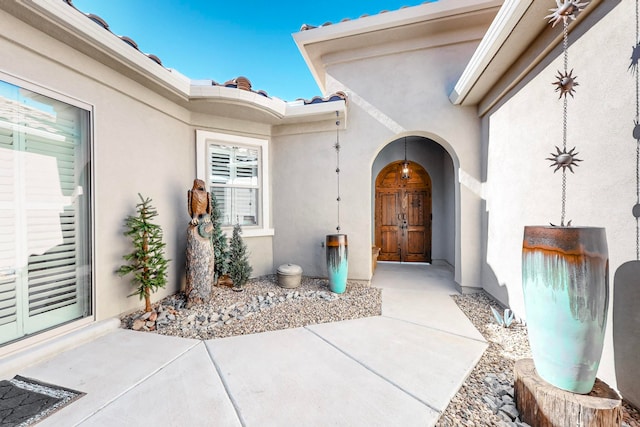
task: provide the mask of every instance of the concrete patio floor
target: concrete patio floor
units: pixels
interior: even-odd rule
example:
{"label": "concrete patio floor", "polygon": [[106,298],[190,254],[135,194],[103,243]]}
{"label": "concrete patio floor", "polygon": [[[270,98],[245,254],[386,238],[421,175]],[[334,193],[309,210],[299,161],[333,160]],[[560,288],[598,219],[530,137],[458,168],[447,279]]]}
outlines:
{"label": "concrete patio floor", "polygon": [[441,266],[380,263],[371,284],[382,289],[382,316],[206,341],[179,338],[115,329],[89,342],[60,353],[43,362],[12,372],[23,376],[85,392],[85,396],[41,422],[41,426],[268,426],[433,426],[487,347],[486,342],[448,295],[456,293],[450,268]]}

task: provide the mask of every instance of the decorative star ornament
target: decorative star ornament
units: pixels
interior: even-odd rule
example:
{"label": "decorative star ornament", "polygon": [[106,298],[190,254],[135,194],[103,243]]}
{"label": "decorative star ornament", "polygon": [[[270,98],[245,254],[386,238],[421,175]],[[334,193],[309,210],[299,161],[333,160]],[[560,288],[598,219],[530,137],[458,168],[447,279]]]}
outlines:
{"label": "decorative star ornament", "polygon": [[577,13],[581,12],[589,3],[589,1],[581,2],[578,0],[556,0],[557,8],[548,9],[552,13],[545,17],[545,19],[549,19],[549,23],[552,23],[553,28],[558,22],[562,21],[566,23],[568,19],[575,20]]}
{"label": "decorative star ornament", "polygon": [[568,151],[564,148],[563,150],[556,146],[557,153],[549,153],[552,157],[545,159],[552,161],[551,167],[556,167],[555,172],[562,168],[564,172],[564,170],[568,168],[574,174],[572,167],[578,167],[577,162],[583,161],[574,157],[580,153],[574,152],[576,147]]}
{"label": "decorative star ornament", "polygon": [[560,93],[559,98],[562,98],[562,96],[566,96],[568,94],[574,97],[575,90],[574,88],[579,85],[576,80],[577,76],[572,76],[573,69],[567,73],[563,73],[559,71],[556,77],[558,81],[551,83],[557,86],[555,91]]}

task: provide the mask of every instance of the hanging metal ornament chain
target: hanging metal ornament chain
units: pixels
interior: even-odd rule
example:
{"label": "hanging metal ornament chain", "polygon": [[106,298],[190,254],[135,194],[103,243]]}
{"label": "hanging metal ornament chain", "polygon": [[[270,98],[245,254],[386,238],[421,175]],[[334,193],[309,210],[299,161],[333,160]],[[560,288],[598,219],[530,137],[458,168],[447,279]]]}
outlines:
{"label": "hanging metal ornament chain", "polygon": [[[575,147],[569,151],[567,148],[568,96],[574,97],[575,89],[580,84],[576,81],[577,77],[573,75],[573,70],[568,70],[568,29],[569,19],[574,20],[576,14],[582,10],[588,3],[580,3],[575,1],[562,4],[558,3],[558,9],[552,9],[553,13],[545,18],[551,18],[550,23],[557,24],[561,19],[563,22],[563,40],[562,44],[563,52],[563,71],[558,72],[557,80],[553,83],[556,87],[555,91],[560,93],[560,98],[563,98],[562,149],[556,146],[556,152],[546,159],[552,161],[551,167],[555,167],[554,173],[562,168],[561,220],[560,226],[564,228],[566,216],[567,184],[567,169],[573,173],[573,168],[579,166],[578,163],[582,161],[576,157],[579,153],[575,152]],[[567,222],[566,226],[571,226],[571,221]]]}
{"label": "hanging metal ornament chain", "polygon": [[631,64],[629,68],[635,73],[635,94],[636,114],[635,116],[633,136],[636,141],[636,203],[632,212],[635,218],[636,226],[636,260],[640,260],[640,172],[640,75],[637,68],[640,50],[640,16],[638,0],[636,0],[635,19],[636,28],[635,41],[631,58]]}
{"label": "hanging metal ornament chain", "polygon": [[337,119],[335,123],[336,125],[336,143],[333,145],[336,151],[337,163],[336,169],[337,179],[337,225],[336,229],[338,232],[341,230],[340,221],[340,204],[341,200],[340,181],[340,150],[341,148],[339,138],[339,125],[340,127],[339,113],[340,112],[336,111],[336,117]]}
{"label": "hanging metal ornament chain", "polygon": [[[562,168],[562,189],[561,222],[561,226],[564,226],[566,215],[566,182],[567,178],[566,173],[566,168]],[[567,75],[568,69],[568,23],[566,20],[563,24],[563,41],[564,63],[564,74]],[[567,121],[568,113],[567,115],[568,100],[566,96],[564,96],[563,105],[563,152],[566,153],[567,145]]]}

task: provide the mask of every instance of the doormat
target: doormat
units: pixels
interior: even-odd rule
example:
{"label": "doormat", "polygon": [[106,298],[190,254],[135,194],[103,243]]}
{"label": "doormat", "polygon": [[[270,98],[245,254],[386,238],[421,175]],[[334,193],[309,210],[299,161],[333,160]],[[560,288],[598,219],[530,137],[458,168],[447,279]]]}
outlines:
{"label": "doormat", "polygon": [[19,376],[15,376],[12,380],[0,380],[0,427],[24,427],[33,425],[86,394],[84,393]]}

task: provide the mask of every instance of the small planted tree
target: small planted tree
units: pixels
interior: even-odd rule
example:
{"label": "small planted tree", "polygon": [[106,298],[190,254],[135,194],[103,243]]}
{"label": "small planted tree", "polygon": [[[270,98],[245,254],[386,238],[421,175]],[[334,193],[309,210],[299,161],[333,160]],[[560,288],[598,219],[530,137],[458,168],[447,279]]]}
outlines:
{"label": "small planted tree", "polygon": [[158,215],[151,203],[151,199],[139,195],[141,202],[137,204],[137,215],[127,217],[125,221],[126,230],[123,235],[131,237],[134,248],[132,252],[122,257],[130,264],[122,265],[116,272],[122,276],[130,273],[134,274],[132,283],[137,289],[129,296],[138,295],[141,301],[144,297],[146,313],[152,311],[150,299],[150,294],[160,288],[164,288],[167,281],[167,269],[169,260],[165,258],[164,252],[165,244],[162,240],[163,236],[161,227],[151,222]]}
{"label": "small planted tree", "polygon": [[247,248],[240,235],[242,231],[240,225],[236,224],[234,227],[232,238],[229,247],[227,273],[233,281],[234,287],[241,290],[248,280],[252,272],[252,268],[249,262],[248,257]]}
{"label": "small planted tree", "polygon": [[219,278],[225,274],[227,274],[227,258],[228,256],[227,241],[226,237],[222,229],[222,225],[221,212],[214,194],[212,191],[211,196],[211,205],[212,209],[211,218],[213,225],[213,230],[211,239],[214,250],[215,263],[214,268],[214,283],[217,283]]}

